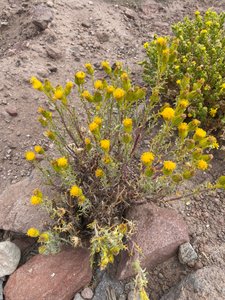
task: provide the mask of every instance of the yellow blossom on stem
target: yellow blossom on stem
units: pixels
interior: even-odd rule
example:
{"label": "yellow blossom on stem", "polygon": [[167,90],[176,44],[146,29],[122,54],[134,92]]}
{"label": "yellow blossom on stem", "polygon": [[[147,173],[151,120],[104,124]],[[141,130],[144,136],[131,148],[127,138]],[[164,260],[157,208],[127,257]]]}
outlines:
{"label": "yellow blossom on stem", "polygon": [[35,153],[36,152],[39,154],[43,154],[44,153],[44,149],[39,145],[38,145],[34,146]]}
{"label": "yellow blossom on stem", "polygon": [[181,99],[178,103],[179,107],[180,107],[184,109],[186,109],[189,105],[190,104],[188,100],[184,99]]}
{"label": "yellow blossom on stem", "polygon": [[31,237],[35,237],[34,238],[39,236],[40,234],[39,230],[35,228],[29,228],[27,232],[27,236]]}
{"label": "yellow blossom on stem", "polygon": [[38,242],[40,243],[44,243],[48,242],[50,237],[48,232],[44,232],[40,234],[39,237]]}
{"label": "yellow blossom on stem", "polygon": [[208,167],[208,163],[206,161],[202,160],[198,160],[197,163],[197,168],[201,170],[206,170]]}
{"label": "yellow blossom on stem", "polygon": [[182,138],[185,138],[188,134],[188,124],[184,122],[182,123],[180,123],[178,127],[179,136]]}
{"label": "yellow blossom on stem", "polygon": [[98,177],[103,177],[104,175],[104,171],[102,169],[98,168],[97,170],[96,168],[95,175],[98,179]]}
{"label": "yellow blossom on stem", "polygon": [[93,97],[88,90],[84,90],[81,95],[83,98],[90,102],[93,100]]}
{"label": "yellow blossom on stem", "polygon": [[118,101],[123,99],[125,95],[125,91],[123,89],[119,88],[118,88],[114,90],[113,94],[114,98]]}
{"label": "yellow blossom on stem", "polygon": [[102,161],[103,163],[108,164],[112,162],[112,160],[110,156],[109,155],[105,155],[104,157],[103,155]]}
{"label": "yellow blossom on stem", "polygon": [[58,167],[66,168],[68,165],[68,161],[66,157],[61,157],[56,160]]}
{"label": "yellow blossom on stem", "polygon": [[94,85],[95,89],[102,90],[104,87],[102,80],[96,80],[94,83]]}
{"label": "yellow blossom on stem", "polygon": [[44,135],[50,139],[51,140],[55,140],[56,136],[55,135],[52,131],[48,130],[49,131],[45,131],[44,134]]}
{"label": "yellow blossom on stem", "polygon": [[218,108],[211,108],[209,112],[210,116],[214,118],[216,115]]}
{"label": "yellow blossom on stem", "polygon": [[40,81],[35,77],[31,77],[30,82],[31,83],[33,88],[37,90],[42,91],[43,89],[43,84],[40,82],[42,81]]}
{"label": "yellow blossom on stem", "polygon": [[62,99],[64,95],[64,91],[63,91],[62,87],[58,86],[60,87],[57,87],[54,93],[54,99],[58,100]]}
{"label": "yellow blossom on stem", "polygon": [[101,126],[103,121],[102,118],[101,118],[97,116],[95,118],[94,116],[93,123],[94,121],[97,125]]}
{"label": "yellow blossom on stem", "polygon": [[110,74],[112,70],[110,65],[108,61],[102,61],[101,64],[102,67],[107,74]]}
{"label": "yellow blossom on stem", "polygon": [[151,152],[144,152],[141,156],[141,161],[144,165],[148,166],[152,164],[152,163],[155,158],[154,154]]}
{"label": "yellow blossom on stem", "polygon": [[97,123],[93,122],[89,124],[89,130],[93,133],[94,133],[99,129],[99,125]]}
{"label": "yellow blossom on stem", "polygon": [[174,118],[175,114],[174,108],[173,110],[171,107],[166,107],[161,113],[161,114],[165,121],[170,121]]}
{"label": "yellow blossom on stem", "polygon": [[32,205],[37,206],[35,205],[39,205],[43,202],[43,198],[37,195],[32,195],[30,201]]}
{"label": "yellow blossom on stem", "polygon": [[76,73],[75,76],[75,83],[79,85],[83,84],[85,82],[86,74],[82,71],[80,71]]}
{"label": "yellow blossom on stem", "polygon": [[82,194],[82,189],[76,185],[73,185],[70,190],[70,196],[73,197],[78,197],[82,196],[83,192]]}
{"label": "yellow blossom on stem", "polygon": [[162,46],[160,47],[165,48],[167,44],[167,40],[163,37],[158,37],[156,40],[156,44]]}
{"label": "yellow blossom on stem", "polygon": [[107,86],[106,90],[108,94],[112,94],[114,92],[115,88],[111,85]]}
{"label": "yellow blossom on stem", "polygon": [[91,63],[86,63],[85,66],[86,69],[88,74],[93,75],[94,73],[94,69]]}
{"label": "yellow blossom on stem", "polygon": [[85,138],[85,145],[90,145],[91,143],[91,142],[90,138]]}
{"label": "yellow blossom on stem", "polygon": [[193,137],[196,141],[197,140],[205,138],[207,133],[206,132],[206,131],[201,128],[197,128],[195,131],[195,133]]}
{"label": "yellow blossom on stem", "polygon": [[149,42],[145,42],[143,45],[144,49],[148,49],[149,45]]}
{"label": "yellow blossom on stem", "polygon": [[123,125],[126,132],[131,132],[132,130],[132,125],[133,123],[131,118],[125,118],[123,121]]}
{"label": "yellow blossom on stem", "polygon": [[176,163],[172,161],[164,161],[163,166],[163,173],[166,175],[170,175],[176,168]]}
{"label": "yellow blossom on stem", "polygon": [[27,161],[31,161],[35,160],[36,156],[34,152],[32,151],[28,151],[25,153],[25,157]]}
{"label": "yellow blossom on stem", "polygon": [[101,140],[100,143],[101,148],[106,152],[109,152],[110,146],[110,140],[104,139],[105,140]]}

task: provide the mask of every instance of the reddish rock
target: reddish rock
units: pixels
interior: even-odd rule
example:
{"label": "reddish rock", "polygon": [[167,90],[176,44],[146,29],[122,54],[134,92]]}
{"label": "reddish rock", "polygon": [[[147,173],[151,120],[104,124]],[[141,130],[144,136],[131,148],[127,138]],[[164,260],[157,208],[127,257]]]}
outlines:
{"label": "reddish rock", "polygon": [[30,203],[30,198],[34,189],[39,188],[43,191],[44,195],[51,197],[54,193],[48,188],[43,188],[43,184],[40,173],[34,172],[31,175],[31,176],[13,185],[9,185],[3,192],[0,196],[0,228],[5,230],[9,230],[17,232],[21,232],[26,233],[30,227],[35,227],[41,230],[45,230],[46,225],[50,223],[51,221],[46,211],[41,207],[32,206]]}
{"label": "reddish rock", "polygon": [[[137,225],[137,231],[132,239],[142,250],[142,256],[134,249],[134,255],[130,257],[126,251],[121,255],[121,259],[118,266],[117,276],[120,280],[128,278],[134,275],[134,272],[132,266],[132,262],[136,260],[139,256],[143,267],[147,268],[154,267],[160,263],[164,262],[175,254],[179,246],[185,242],[189,241],[189,238],[187,228],[183,218],[171,209],[160,208],[151,204],[147,204],[135,207],[129,211],[127,218],[134,221]],[[132,243],[130,243],[129,248],[132,249]]]}
{"label": "reddish rock", "polygon": [[16,107],[12,106],[7,106],[6,108],[6,112],[11,116],[16,117],[18,114]]}
{"label": "reddish rock", "polygon": [[10,276],[4,289],[5,299],[6,300],[71,300],[76,292],[86,285],[90,283],[92,277],[92,273],[89,260],[89,250],[84,248],[78,248],[76,249],[68,248],[55,255],[37,255],[30,259],[28,262],[18,269]]}

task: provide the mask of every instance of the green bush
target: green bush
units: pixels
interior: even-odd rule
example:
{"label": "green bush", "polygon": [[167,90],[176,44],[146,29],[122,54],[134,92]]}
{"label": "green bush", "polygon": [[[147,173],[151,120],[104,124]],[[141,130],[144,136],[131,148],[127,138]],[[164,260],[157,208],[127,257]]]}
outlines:
{"label": "green bush", "polygon": [[[161,90],[161,94],[163,99],[171,100],[170,96],[176,96],[179,91],[180,80],[185,76],[189,79],[189,84],[193,86],[200,82],[202,86],[194,96],[190,100],[191,104],[188,110],[189,116],[198,117],[207,128],[214,129],[220,129],[225,122],[225,34],[224,27],[225,13],[218,13],[209,10],[202,16],[197,10],[195,13],[195,18],[191,19],[187,17],[182,21],[172,26],[174,36],[170,37],[165,37],[165,43],[163,51],[166,63]],[[145,79],[152,87],[157,82],[158,66],[158,59],[161,54],[157,42],[159,38],[155,37],[154,41],[145,44],[146,52],[149,59],[143,62]]]}

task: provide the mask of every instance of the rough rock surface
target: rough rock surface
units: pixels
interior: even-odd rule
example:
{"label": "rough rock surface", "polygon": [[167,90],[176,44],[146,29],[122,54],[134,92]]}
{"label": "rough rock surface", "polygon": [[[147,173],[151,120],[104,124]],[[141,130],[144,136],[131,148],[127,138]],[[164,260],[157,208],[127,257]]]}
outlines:
{"label": "rough rock surface", "polygon": [[5,242],[0,242],[0,277],[1,277],[12,274],[16,269],[19,263],[21,255],[21,252],[19,248],[13,243],[9,241],[3,241]]}
{"label": "rough rock surface", "polygon": [[206,267],[201,269],[194,273],[189,275],[185,278],[176,286],[171,289],[170,292],[162,297],[161,300],[225,300],[225,270],[213,266],[209,266],[211,267]]}
{"label": "rough rock surface", "polygon": [[33,24],[37,26],[40,30],[45,30],[48,26],[48,25],[53,19],[53,14],[51,8],[50,9],[47,5],[41,4],[40,4],[36,6],[33,11],[32,20]]}
{"label": "rough rock surface", "polygon": [[76,292],[89,283],[92,277],[92,274],[89,261],[89,251],[83,248],[71,249],[73,248],[68,248],[55,255],[50,255],[46,256],[42,255],[37,255],[32,258],[15,272],[10,277],[5,287],[4,292],[6,300],[42,300],[71,300]]}
{"label": "rough rock surface", "polygon": [[93,291],[88,287],[84,288],[85,289],[81,292],[81,296],[85,299],[92,299],[94,294],[93,295]]}
{"label": "rough rock surface", "polygon": [[17,183],[6,188],[0,196],[0,208],[1,206],[0,215],[0,228],[6,230],[10,230],[20,232],[26,232],[28,228],[33,227],[37,227],[40,231],[44,228],[46,224],[50,222],[50,220],[46,212],[40,207],[35,207],[31,205],[29,200],[31,196],[33,190],[39,187],[41,183],[40,175],[34,172],[31,176]]}
{"label": "rough rock surface", "polygon": [[198,257],[197,254],[192,246],[189,242],[182,244],[179,248],[179,254],[178,252],[179,261],[183,264],[189,264],[197,260]]}
{"label": "rough rock surface", "polygon": [[[156,266],[158,264],[166,260],[174,255],[178,249],[178,246],[189,240],[187,228],[183,218],[179,215],[174,210],[170,209],[159,208],[152,204],[145,204],[129,211],[127,218],[137,223],[137,231],[133,238],[133,242],[140,246],[143,254],[140,258],[142,265],[147,268]],[[138,252],[134,250],[134,255],[129,257],[128,252],[123,252],[120,263],[119,263],[117,275],[119,279],[125,279],[130,277],[135,274],[132,268],[132,263],[139,256]],[[131,244],[130,248],[134,247]]]}

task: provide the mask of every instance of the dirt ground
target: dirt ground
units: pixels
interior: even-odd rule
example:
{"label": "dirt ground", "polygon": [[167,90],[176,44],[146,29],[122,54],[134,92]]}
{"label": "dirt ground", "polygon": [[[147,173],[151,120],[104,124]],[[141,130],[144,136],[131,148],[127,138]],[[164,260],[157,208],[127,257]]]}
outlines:
{"label": "dirt ground", "polygon": [[[225,10],[225,0],[216,1],[200,0],[145,0],[141,1],[133,0],[126,1],[112,0],[53,0],[49,1],[33,0],[0,0],[0,7],[0,138],[0,188],[2,192],[5,186],[19,181],[31,172],[30,165],[25,162],[23,153],[37,143],[44,143],[42,130],[38,124],[36,111],[39,106],[45,104],[45,99],[31,89],[29,82],[30,77],[34,75],[41,79],[49,78],[54,84],[61,83],[73,78],[75,71],[81,68],[84,63],[90,61],[98,68],[100,60],[106,59],[111,62],[122,61],[134,71],[133,76],[136,81],[141,81],[141,69],[136,65],[144,58],[143,43],[150,40],[154,33],[161,34],[170,33],[170,24],[180,20],[186,15],[191,15],[196,10],[204,11],[211,6],[217,11]],[[184,216],[188,224],[191,236],[191,241],[199,256],[199,262],[196,268],[209,264],[225,266],[225,223],[224,216],[225,210],[224,193],[198,197],[190,201],[184,201],[169,205],[176,207]],[[157,299],[192,269],[178,265],[178,261],[174,259],[153,270],[150,274],[150,291],[151,299]],[[53,14],[53,19],[46,30],[41,31],[32,22],[36,5],[44,3]],[[224,172],[224,153],[221,152],[215,160],[212,174]]]}

